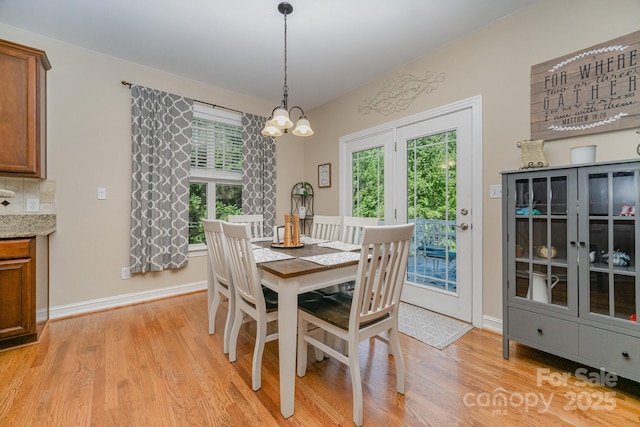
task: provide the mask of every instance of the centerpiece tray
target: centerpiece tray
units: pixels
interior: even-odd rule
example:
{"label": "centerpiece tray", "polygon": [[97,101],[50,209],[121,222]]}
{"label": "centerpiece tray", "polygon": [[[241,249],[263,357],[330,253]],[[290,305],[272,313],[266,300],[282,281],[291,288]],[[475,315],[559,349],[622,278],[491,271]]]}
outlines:
{"label": "centerpiece tray", "polygon": [[302,243],[298,245],[289,246],[285,246],[284,243],[273,243],[272,242],[271,247],[275,248],[284,249],[295,249],[304,247],[305,245]]}

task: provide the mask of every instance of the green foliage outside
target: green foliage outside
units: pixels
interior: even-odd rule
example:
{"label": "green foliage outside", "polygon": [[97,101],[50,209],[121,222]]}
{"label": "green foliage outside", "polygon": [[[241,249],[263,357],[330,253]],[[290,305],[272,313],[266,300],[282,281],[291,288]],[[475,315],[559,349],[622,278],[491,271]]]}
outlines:
{"label": "green foliage outside", "polygon": [[456,136],[455,131],[448,132],[409,141],[407,153],[407,163],[408,173],[407,182],[408,196],[408,219],[424,218],[429,219],[454,220],[456,211]]}
{"label": "green foliage outside", "polygon": [[352,158],[352,178],[353,176],[352,188],[353,206],[352,215],[359,217],[376,217],[384,222],[384,152],[382,147],[371,149],[353,153]]}
{"label": "green foliage outside", "polygon": [[[451,220],[455,220],[456,204],[456,131],[451,131],[409,141],[407,149],[407,195],[408,220],[413,220],[417,218]],[[383,147],[353,153],[352,158],[353,179],[352,184],[353,208],[352,215],[364,217],[378,217],[382,222],[384,218],[384,156]]]}
{"label": "green foliage outside", "polygon": [[201,219],[207,218],[206,193],[207,183],[190,183],[189,216],[189,244],[204,243],[204,233]]}
{"label": "green foliage outside", "polygon": [[[207,187],[207,183],[190,183],[189,220],[189,244],[196,244],[205,242],[204,232],[201,220],[207,218],[207,205],[206,201]],[[232,185],[218,184],[216,187],[216,211],[215,218],[218,219],[226,220],[229,215],[241,214],[241,196],[242,189],[241,185]]]}

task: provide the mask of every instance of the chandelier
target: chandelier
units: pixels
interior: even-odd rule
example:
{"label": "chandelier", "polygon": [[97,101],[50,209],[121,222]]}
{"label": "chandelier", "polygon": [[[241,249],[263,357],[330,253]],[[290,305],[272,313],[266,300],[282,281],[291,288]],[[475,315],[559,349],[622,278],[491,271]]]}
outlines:
{"label": "chandelier", "polygon": [[284,74],[283,97],[281,104],[273,109],[271,115],[267,120],[261,133],[266,136],[273,137],[279,137],[294,125],[290,116],[295,109],[300,110],[300,115],[292,134],[299,136],[310,136],[314,133],[306,116],[302,108],[298,106],[294,106],[289,109],[288,104],[287,66],[287,16],[293,12],[293,6],[289,3],[283,2],[278,5],[278,11],[284,15]]}

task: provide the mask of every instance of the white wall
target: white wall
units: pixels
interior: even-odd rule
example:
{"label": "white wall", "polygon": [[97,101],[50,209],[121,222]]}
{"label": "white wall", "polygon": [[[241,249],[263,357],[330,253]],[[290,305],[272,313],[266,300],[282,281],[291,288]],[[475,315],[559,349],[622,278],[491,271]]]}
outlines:
{"label": "white wall", "polygon": [[[640,30],[640,0],[617,0],[612,3],[599,0],[541,0],[536,3],[473,34],[463,38],[357,90],[308,113],[317,133],[309,138],[305,148],[305,179],[315,186],[317,182],[317,165],[331,162],[333,172],[331,188],[318,190],[315,194],[316,214],[338,214],[339,161],[339,137],[478,95],[483,98],[483,189],[484,219],[483,306],[484,316],[501,319],[501,200],[488,198],[489,184],[500,184],[500,171],[518,169],[520,165],[520,152],[516,145],[517,141],[530,138],[530,66]],[[368,115],[358,114],[358,107],[365,99],[373,97],[384,83],[407,73],[421,77],[428,71],[446,73],[446,79],[434,92],[420,95],[410,107],[387,117],[374,112]],[[545,152],[550,165],[569,164],[569,147],[588,144],[597,144],[597,161],[637,158],[636,147],[640,142],[640,137],[633,129],[589,136],[550,141],[545,144]]]}
{"label": "white wall", "polygon": [[[129,280],[121,280],[121,268],[129,265],[129,244],[131,173],[130,90],[121,84],[123,80],[150,87],[256,114],[268,114],[274,105],[247,96],[179,77],[133,63],[0,24],[0,38],[45,50],[53,68],[48,73],[48,179],[55,182],[58,231],[50,236],[50,304],[52,309],[77,305],[73,310],[82,310],[82,303],[99,299],[112,299],[137,292],[148,293],[179,285],[199,283],[206,281],[206,257],[190,258],[188,267],[180,270],[135,275]],[[303,145],[296,139],[280,138],[277,143],[277,201],[279,216],[289,209],[289,192],[295,182],[302,180],[303,166],[299,159],[303,157]],[[99,186],[107,188],[107,200],[97,201],[96,190]]]}

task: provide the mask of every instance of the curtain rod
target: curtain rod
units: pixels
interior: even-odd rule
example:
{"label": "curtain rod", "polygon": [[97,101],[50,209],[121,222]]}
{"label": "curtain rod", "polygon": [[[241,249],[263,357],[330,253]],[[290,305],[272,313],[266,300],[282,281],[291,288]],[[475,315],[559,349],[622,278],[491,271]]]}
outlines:
{"label": "curtain rod", "polygon": [[[227,107],[224,106],[203,101],[194,99],[193,101],[196,102],[207,105],[211,106],[213,108],[221,108],[230,111],[236,112],[240,114],[243,114],[243,112],[238,110]],[[129,86],[130,89],[132,85],[133,84],[124,80],[120,82],[122,83],[121,84],[125,86]]]}

